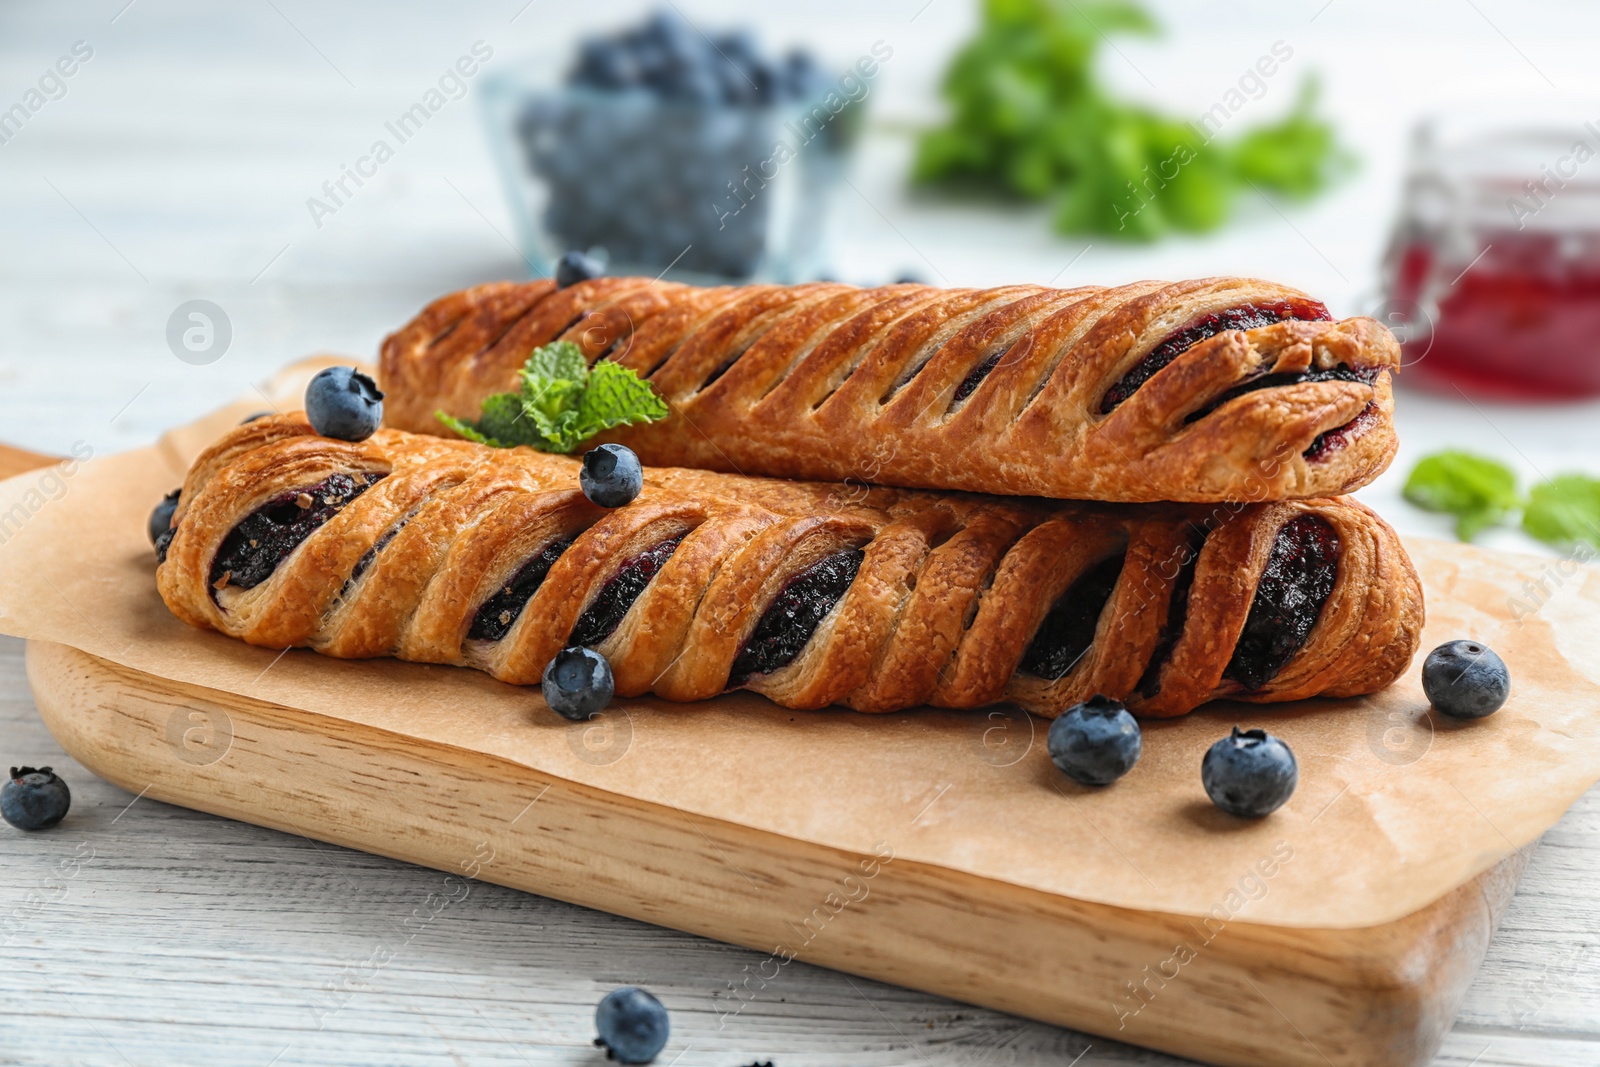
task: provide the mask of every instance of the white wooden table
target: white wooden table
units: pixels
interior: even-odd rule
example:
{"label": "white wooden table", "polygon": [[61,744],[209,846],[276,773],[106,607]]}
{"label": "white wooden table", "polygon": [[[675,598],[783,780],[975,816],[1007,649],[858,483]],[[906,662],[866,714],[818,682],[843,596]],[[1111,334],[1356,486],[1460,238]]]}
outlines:
{"label": "white wooden table", "polygon": [[[450,104],[349,204],[316,228],[304,204],[477,39],[496,49],[492,65],[563,54],[577,25],[618,23],[637,13],[638,3],[493,0],[412,10],[280,0],[216,9],[197,0],[11,0],[0,12],[0,110],[81,39],[95,54],[0,153],[0,440],[58,454],[83,440],[100,453],[135,446],[249,388],[288,360],[319,349],[371,356],[380,337],[440,292],[522,270],[471,98]],[[0,761],[56,765],[75,789],[72,816],[49,835],[0,834],[0,1064],[593,1064],[591,1008],[607,988],[630,981],[654,988],[672,1010],[676,1036],[663,1063],[816,1065],[1176,1064],[1177,1060],[794,963],[781,987],[719,1028],[718,1002],[754,953],[482,884],[408,941],[400,923],[438,887],[439,874],[139,799],[97,780],[64,756],[34,718],[17,641],[0,640]],[[1420,110],[1465,98],[1600,95],[1591,49],[1600,12],[1552,2],[1309,0],[1300,3],[1156,4],[1170,37],[1120,43],[1105,72],[1128,90],[1185,113],[1216,98],[1276,39],[1291,43],[1296,59],[1251,112],[1265,118],[1287,106],[1299,75],[1321,69],[1329,108],[1364,159],[1358,174],[1326,199],[1288,213],[1248,203],[1239,224],[1219,237],[1132,249],[1052,237],[1038,212],[997,213],[911,200],[900,184],[910,143],[892,129],[925,116],[942,60],[971,23],[970,0],[815,0],[761,9],[768,39],[809,42],[844,63],[882,39],[896,50],[873,94],[877,126],[832,219],[836,272],[848,281],[879,281],[909,269],[950,284],[1111,281],[1235,272],[1275,277],[1324,296],[1340,315],[1365,310],[1393,204],[1405,128]],[[1600,794],[1591,793],[1543,840],[1439,1063],[1454,1066],[1600,1064]],[[1402,459],[1364,495],[1403,529],[1438,534],[1444,525],[1399,503],[1399,478],[1418,453],[1453,443],[1503,455],[1529,474],[1576,467],[1599,473],[1594,404],[1557,410],[1468,405],[1410,394],[1401,398]],[[234,326],[229,353],[206,367],[176,360],[163,337],[172,309],[193,297],[220,303]],[[736,0],[680,4],[708,27],[737,20]],[[327,987],[347,990],[329,1015]]]}

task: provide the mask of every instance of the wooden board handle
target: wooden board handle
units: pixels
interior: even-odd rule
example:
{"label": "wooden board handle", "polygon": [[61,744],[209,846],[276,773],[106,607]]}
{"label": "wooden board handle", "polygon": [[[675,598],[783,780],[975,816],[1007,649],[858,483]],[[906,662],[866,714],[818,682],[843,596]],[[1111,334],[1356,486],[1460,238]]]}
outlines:
{"label": "wooden board handle", "polygon": [[0,444],[0,479],[7,478],[57,462],[56,458]]}

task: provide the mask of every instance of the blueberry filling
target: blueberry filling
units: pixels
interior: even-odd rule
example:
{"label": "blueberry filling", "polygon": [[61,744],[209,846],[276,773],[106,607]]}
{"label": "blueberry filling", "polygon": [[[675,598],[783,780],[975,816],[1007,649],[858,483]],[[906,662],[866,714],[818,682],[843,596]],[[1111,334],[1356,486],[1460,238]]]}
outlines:
{"label": "blueberry filling", "polygon": [[1309,461],[1319,460],[1347,444],[1367,427],[1377,420],[1377,402],[1369,402],[1363,410],[1351,421],[1343,425],[1324,432],[1314,439],[1311,445],[1303,454],[1304,458]]}
{"label": "blueberry filling", "polygon": [[1108,414],[1131,396],[1147,381],[1193,345],[1227,330],[1247,330],[1288,320],[1321,321],[1332,318],[1325,306],[1319,302],[1296,299],[1292,300],[1245,304],[1202,316],[1167,337],[1123,376],[1103,397],[1100,407],[1101,414]]}
{"label": "blueberry filling", "polygon": [[486,600],[475,615],[468,634],[468,638],[495,641],[502,639],[514,624],[528,602],[540,587],[551,567],[572,542],[556,541],[548,545],[530,559],[502,585],[498,591]]}
{"label": "blueberry filling", "polygon": [[967,375],[957,387],[952,399],[952,408],[970,396],[986,378],[1000,363],[1010,348],[1005,348],[991,354]]}
{"label": "blueberry filling", "polygon": [[1316,622],[1335,584],[1340,543],[1337,533],[1324,518],[1307,514],[1292,519],[1277,533],[1243,630],[1223,676],[1253,692],[1269,682],[1299,651]]}
{"label": "blueberry filling", "polygon": [[1113,591],[1122,570],[1124,559],[1119,554],[1094,564],[1059,597],[1042,622],[1019,665],[1020,672],[1055,681],[1068,673],[1092,644],[1100,616]]}
{"label": "blueberry filling", "polygon": [[818,626],[844,595],[854,580],[864,557],[862,549],[849,549],[829,556],[793,576],[784,586],[758,621],[750,637],[735,659],[730,673],[729,686],[743,685],[752,675],[769,673],[790,664],[805,647]]}
{"label": "blueberry filling", "polygon": [[1357,382],[1370,385],[1375,381],[1379,373],[1379,368],[1365,367],[1353,368],[1342,364],[1333,368],[1304,371],[1269,373],[1254,378],[1228,389],[1205,406],[1187,416],[1184,420],[1186,424],[1200,420],[1234,398],[1264,389],[1306,383],[1332,381]]}
{"label": "blueberry filling", "polygon": [[596,646],[613,633],[633,604],[675,551],[685,535],[681,535],[664,541],[625,561],[615,576],[604,585],[592,603],[579,618],[567,642],[568,646]]}
{"label": "blueberry filling", "polygon": [[311,534],[384,475],[368,473],[359,475],[337,474],[318,484],[279,495],[245,518],[224,539],[212,563],[209,578],[214,592],[226,587],[250,589],[265,581],[289,554]]}
{"label": "blueberry filling", "polygon": [[1161,629],[1145,671],[1137,685],[1137,692],[1144,698],[1152,698],[1160,692],[1160,675],[1182,633],[1186,621],[1189,595],[1192,588],[1199,555],[1204,543],[1203,533],[1191,543],[1175,578],[1165,622]]}

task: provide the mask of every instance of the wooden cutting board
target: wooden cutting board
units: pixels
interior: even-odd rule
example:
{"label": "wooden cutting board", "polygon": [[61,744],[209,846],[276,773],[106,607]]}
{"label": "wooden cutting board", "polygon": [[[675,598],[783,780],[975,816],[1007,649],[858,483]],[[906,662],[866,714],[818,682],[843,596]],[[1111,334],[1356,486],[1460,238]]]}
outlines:
{"label": "wooden cutting board", "polygon": [[24,472],[42,467],[54,462],[54,458],[9,446],[0,444],[0,479],[5,479]]}
{"label": "wooden cutting board", "polygon": [[[1255,1067],[1404,1067],[1429,1063],[1451,1023],[1527,861],[1526,848],[1434,903],[1396,922],[1357,930],[1286,929],[1234,921],[1211,933],[1195,918],[1094,904],[939,867],[846,852],[582,785],[492,755],[229,693],[149,676],[60,644],[30,642],[28,672],[42,718],[66,750],[104,779],[157,799],[556,898],[773,953],[726,994],[730,1014],[795,958],[1214,1063]],[[1189,960],[1174,951],[1177,945],[1201,945]]]}

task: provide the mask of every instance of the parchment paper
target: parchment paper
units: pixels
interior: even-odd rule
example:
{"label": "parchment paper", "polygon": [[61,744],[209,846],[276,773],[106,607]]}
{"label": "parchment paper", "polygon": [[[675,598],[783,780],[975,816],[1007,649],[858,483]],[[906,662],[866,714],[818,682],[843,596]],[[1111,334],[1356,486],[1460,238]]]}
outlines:
{"label": "parchment paper", "polygon": [[[770,832],[863,853],[884,841],[899,860],[927,863],[1103,904],[1287,926],[1350,927],[1383,924],[1419,909],[1541,834],[1600,774],[1600,571],[1574,563],[1500,554],[1439,542],[1408,542],[1425,584],[1429,620],[1423,650],[1459,636],[1485,641],[1509,662],[1513,699],[1489,720],[1459,725],[1429,712],[1418,681],[1421,655],[1403,681],[1374,698],[1267,706],[1216,704],[1176,721],[1146,723],[1143,760],[1125,780],[1098,792],[1076,786],[1053,769],[1044,748],[1045,723],[1013,710],[923,711],[877,716],[841,711],[791,712],[745,694],[689,706],[650,700],[620,701],[594,724],[567,724],[545,708],[536,691],[501,684],[476,671],[384,661],[337,661],[298,649],[282,656],[176,622],[157,595],[145,517],[202,446],[261,402],[257,396],[170,435],[154,448],[34,472],[0,483],[0,632],[63,643],[153,675],[242,694],[427,740],[488,752],[558,777]],[[1204,750],[1236,723],[1266,727],[1289,742],[1300,761],[1301,783],[1289,805],[1262,821],[1240,821],[1213,810],[1199,783]],[[297,397],[304,366],[279,381],[282,397]]]}

